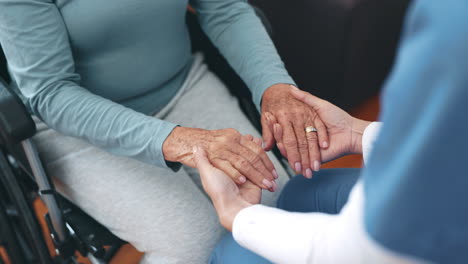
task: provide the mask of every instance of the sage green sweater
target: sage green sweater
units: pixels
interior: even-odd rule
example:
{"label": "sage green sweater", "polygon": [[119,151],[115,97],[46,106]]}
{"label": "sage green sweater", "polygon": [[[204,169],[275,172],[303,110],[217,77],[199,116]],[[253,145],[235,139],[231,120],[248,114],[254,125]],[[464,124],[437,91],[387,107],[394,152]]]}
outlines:
{"label": "sage green sweater", "polygon": [[[110,1],[98,0],[0,0],[0,42],[6,55],[14,86],[18,88],[31,111],[52,128],[64,134],[80,138],[115,154],[130,157],[162,167],[167,166],[162,151],[162,144],[176,125],[150,116],[162,108],[175,95],[185,79],[191,63],[190,39],[185,22],[188,0],[114,0]],[[276,83],[293,83],[267,34],[246,0],[194,0],[189,3],[195,8],[203,29],[252,91],[254,100],[258,107],[265,89]]]}

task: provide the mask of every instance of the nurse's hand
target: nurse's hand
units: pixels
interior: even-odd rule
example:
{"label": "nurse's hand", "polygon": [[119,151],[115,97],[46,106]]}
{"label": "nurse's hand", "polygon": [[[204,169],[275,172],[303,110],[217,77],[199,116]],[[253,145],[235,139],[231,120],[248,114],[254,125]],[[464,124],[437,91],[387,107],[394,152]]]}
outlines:
{"label": "nurse's hand", "polygon": [[[312,171],[319,171],[321,163],[320,149],[329,147],[329,142],[326,128],[314,109],[293,97],[290,92],[293,88],[289,85],[285,84],[278,84],[270,87],[263,93],[261,111],[262,109],[262,125],[263,139],[265,143],[265,150],[271,150],[275,142],[283,149],[282,154],[287,158],[292,169],[299,174],[301,173],[308,177],[312,177]],[[276,137],[272,126],[268,125],[278,122],[282,129],[282,134],[280,138]],[[317,128],[317,132],[306,132],[307,127]]]}
{"label": "nurse's hand", "polygon": [[222,171],[212,165],[209,160],[206,153],[203,149],[196,146],[194,149],[194,158],[196,165],[199,170],[203,187],[208,195],[211,199],[219,217],[221,224],[230,231],[232,231],[232,225],[235,217],[241,210],[254,204],[259,204],[261,197],[261,189],[250,181],[248,181],[241,185],[236,185],[232,179]]}
{"label": "nurse's hand", "polygon": [[203,149],[206,153],[207,158],[212,165],[225,173],[230,177],[238,184],[244,184],[249,180],[261,188],[269,190],[273,192],[277,189],[277,185],[275,181],[278,176],[273,164],[261,146],[261,139],[255,139],[250,135],[242,136],[237,130],[233,129],[207,130],[195,128],[181,127],[176,127],[171,133],[165,141],[163,145],[163,151],[165,159],[172,162],[179,162],[191,167],[197,167],[193,155],[193,149],[196,145]]}
{"label": "nurse's hand", "polygon": [[[327,101],[321,99],[306,92],[296,89],[292,89],[291,92],[292,96],[311,107],[318,115],[325,125],[330,139],[330,144],[329,148],[321,150],[322,161],[326,162],[348,154],[362,154],[362,136],[365,129],[371,122],[358,119],[353,117],[343,110]],[[277,124],[273,126],[281,133],[281,127]]]}

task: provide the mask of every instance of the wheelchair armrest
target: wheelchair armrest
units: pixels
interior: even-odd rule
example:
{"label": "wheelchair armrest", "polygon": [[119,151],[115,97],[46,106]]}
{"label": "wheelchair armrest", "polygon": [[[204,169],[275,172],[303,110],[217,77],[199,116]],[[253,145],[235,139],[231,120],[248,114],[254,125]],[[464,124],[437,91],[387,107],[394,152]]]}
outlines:
{"label": "wheelchair armrest", "polygon": [[20,142],[34,135],[36,131],[36,126],[26,108],[18,96],[8,89],[4,82],[0,77],[0,146],[12,145]]}

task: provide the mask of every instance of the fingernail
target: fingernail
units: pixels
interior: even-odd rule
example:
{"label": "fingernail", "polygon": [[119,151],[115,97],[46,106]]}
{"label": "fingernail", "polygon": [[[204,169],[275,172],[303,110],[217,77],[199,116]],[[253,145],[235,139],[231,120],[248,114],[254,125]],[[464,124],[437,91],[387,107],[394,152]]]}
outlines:
{"label": "fingernail", "polygon": [[279,178],[277,171],[274,169],[273,168],[272,174],[276,180],[277,179]]}
{"label": "fingernail", "polygon": [[296,162],[295,165],[296,174],[297,173],[301,173],[302,169],[301,163],[300,162]]}
{"label": "fingernail", "polygon": [[274,193],[278,188],[277,183],[274,181],[272,181],[273,185],[272,189]]}
{"label": "fingernail", "polygon": [[320,169],[320,162],[318,161],[314,161],[314,171],[319,171]]}
{"label": "fingernail", "polygon": [[299,90],[296,86],[292,85],[290,85],[290,87],[296,90]]}
{"label": "fingernail", "polygon": [[327,148],[328,146],[328,142],[324,141],[322,144],[323,148]]}
{"label": "fingernail", "polygon": [[312,171],[309,167],[306,171],[306,175],[305,173],[306,178],[311,179],[312,177]]}
{"label": "fingernail", "polygon": [[262,183],[268,188],[272,188],[273,186],[272,182],[266,179],[263,179]]}
{"label": "fingernail", "polygon": [[244,176],[240,176],[239,179],[239,180],[241,183],[245,183],[246,182],[246,178]]}

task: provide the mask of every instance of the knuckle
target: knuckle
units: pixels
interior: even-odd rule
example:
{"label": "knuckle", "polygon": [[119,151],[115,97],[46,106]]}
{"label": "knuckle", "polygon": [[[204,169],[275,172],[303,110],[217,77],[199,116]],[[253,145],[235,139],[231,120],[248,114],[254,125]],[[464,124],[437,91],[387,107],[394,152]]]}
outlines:
{"label": "knuckle", "polygon": [[298,119],[304,119],[306,115],[306,110],[303,108],[295,108],[294,110],[293,108],[292,114]]}
{"label": "knuckle", "polygon": [[279,118],[285,118],[289,116],[290,113],[291,112],[285,109],[281,109],[275,114],[277,114]]}
{"label": "knuckle", "polygon": [[264,151],[260,146],[256,145],[252,145],[251,151],[256,155],[259,156],[263,154],[264,152]]}
{"label": "knuckle", "polygon": [[241,159],[240,157],[237,161],[237,165],[240,169],[244,169],[248,170],[250,168],[249,164],[250,165],[248,161],[245,159]]}
{"label": "knuckle", "polygon": [[320,158],[320,154],[318,149],[310,149],[309,151],[309,155],[311,159],[315,159]]}
{"label": "knuckle", "polygon": [[226,161],[230,163],[231,160],[233,160],[234,154],[228,151],[220,151],[218,155],[220,158],[221,159]]}
{"label": "knuckle", "polygon": [[[227,135],[223,135],[218,138],[219,140],[219,142],[226,143],[228,143],[232,141],[232,138]],[[221,144],[215,143],[216,145],[220,145]]]}
{"label": "knuckle", "polygon": [[232,128],[226,128],[228,129],[224,129],[224,133],[226,137],[231,138],[240,138],[241,136],[241,135],[236,129]]}
{"label": "knuckle", "polygon": [[308,147],[308,142],[306,141],[302,141],[302,140],[297,143],[297,144],[300,149],[304,149]]}
{"label": "knuckle", "polygon": [[253,164],[258,164],[261,160],[261,158],[257,155],[252,155],[250,158],[250,162]]}
{"label": "knuckle", "polygon": [[240,132],[233,128],[229,128],[228,131],[229,134],[233,136],[239,136],[241,135]]}
{"label": "knuckle", "polygon": [[290,148],[297,147],[297,143],[296,140],[288,138],[287,138],[285,139],[284,139],[283,143],[286,148]]}
{"label": "knuckle", "polygon": [[308,136],[307,139],[308,142],[316,143],[318,140],[317,136],[315,135],[311,136]]}
{"label": "knuckle", "polygon": [[255,138],[253,139],[254,143],[259,144],[255,147],[258,149],[262,149],[263,150],[260,146],[262,142],[263,141],[259,138]]}
{"label": "knuckle", "polygon": [[245,134],[247,135],[243,135],[242,138],[246,140],[252,140],[255,138],[250,134]]}

